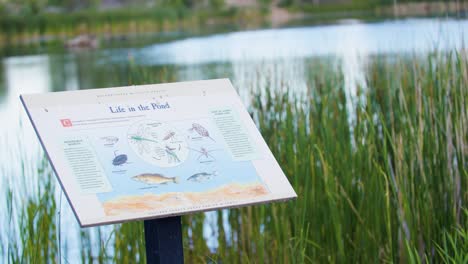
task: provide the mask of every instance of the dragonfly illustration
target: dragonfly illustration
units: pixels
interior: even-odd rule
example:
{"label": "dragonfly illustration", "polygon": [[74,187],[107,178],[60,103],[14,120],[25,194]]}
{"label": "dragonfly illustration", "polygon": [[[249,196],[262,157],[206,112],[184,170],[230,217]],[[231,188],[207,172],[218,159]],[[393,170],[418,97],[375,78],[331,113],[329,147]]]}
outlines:
{"label": "dragonfly illustration", "polygon": [[140,141],[146,141],[156,143],[158,143],[158,141],[151,139],[150,139],[136,135],[130,137],[131,140]]}

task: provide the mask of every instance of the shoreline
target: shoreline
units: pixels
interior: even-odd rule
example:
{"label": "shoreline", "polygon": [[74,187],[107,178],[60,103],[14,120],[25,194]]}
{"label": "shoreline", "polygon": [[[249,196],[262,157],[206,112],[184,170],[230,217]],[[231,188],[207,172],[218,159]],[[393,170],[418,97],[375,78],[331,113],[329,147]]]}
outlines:
{"label": "shoreline", "polygon": [[[23,29],[0,33],[0,56],[4,55],[16,54],[15,50],[38,48],[47,49],[52,47],[66,50],[66,44],[76,38],[87,36],[91,36],[97,39],[101,45],[97,48],[106,48],[114,46],[133,46],[139,42],[143,45],[153,43],[162,43],[191,37],[250,30],[256,30],[274,28],[284,28],[298,26],[313,26],[339,24],[346,20],[359,20],[365,22],[373,22],[391,19],[446,17],[457,19],[463,19],[468,17],[468,3],[446,2],[399,3],[395,5],[381,6],[344,11],[337,5],[328,5],[314,6],[310,4],[302,6],[280,7],[278,1],[274,0],[270,5],[268,11],[262,13],[258,6],[250,6],[251,10],[245,7],[241,8],[233,14],[223,16],[218,13],[213,17],[206,18],[207,13],[203,15],[193,13],[185,17],[172,21],[168,21],[163,18],[159,22],[145,13],[137,20],[118,20],[113,24],[106,23],[102,24],[87,22],[71,23],[67,29],[68,31],[55,28],[32,29],[27,26]],[[60,20],[61,13],[58,17],[49,19]],[[2,20],[14,19],[10,17]],[[249,21],[240,23],[244,20]]]}

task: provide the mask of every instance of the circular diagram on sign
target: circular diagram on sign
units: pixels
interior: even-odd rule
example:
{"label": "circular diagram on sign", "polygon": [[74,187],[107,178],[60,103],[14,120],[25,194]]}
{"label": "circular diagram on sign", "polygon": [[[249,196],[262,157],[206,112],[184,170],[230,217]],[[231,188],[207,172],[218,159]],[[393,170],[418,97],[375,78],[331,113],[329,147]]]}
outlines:
{"label": "circular diagram on sign", "polygon": [[187,159],[189,152],[188,146],[183,135],[174,128],[166,123],[157,121],[145,120],[133,124],[129,129],[127,135],[129,144],[139,157],[148,162],[161,167],[172,167],[177,166],[182,163]]}

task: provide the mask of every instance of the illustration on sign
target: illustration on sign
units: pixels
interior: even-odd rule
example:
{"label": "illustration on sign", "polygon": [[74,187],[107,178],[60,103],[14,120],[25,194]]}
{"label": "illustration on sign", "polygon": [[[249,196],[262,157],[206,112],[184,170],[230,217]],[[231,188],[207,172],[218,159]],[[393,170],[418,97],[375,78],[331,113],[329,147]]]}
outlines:
{"label": "illustration on sign", "polygon": [[[199,204],[221,196],[227,199],[249,199],[269,193],[268,188],[263,184],[251,162],[243,162],[233,161],[228,151],[223,148],[221,135],[217,135],[215,126],[209,119],[205,119],[164,122],[145,119],[134,123],[129,126],[126,135],[121,135],[126,131],[104,128],[92,130],[95,141],[93,145],[98,157],[110,157],[105,160],[113,159],[113,163],[101,162],[112,187],[112,192],[105,192],[97,194],[107,215],[116,215],[163,208],[168,206],[175,207],[187,207]],[[127,141],[120,141],[111,147],[102,144],[102,138],[127,138]],[[116,170],[116,166],[126,165]],[[114,147],[118,147],[119,151],[115,151]]]}

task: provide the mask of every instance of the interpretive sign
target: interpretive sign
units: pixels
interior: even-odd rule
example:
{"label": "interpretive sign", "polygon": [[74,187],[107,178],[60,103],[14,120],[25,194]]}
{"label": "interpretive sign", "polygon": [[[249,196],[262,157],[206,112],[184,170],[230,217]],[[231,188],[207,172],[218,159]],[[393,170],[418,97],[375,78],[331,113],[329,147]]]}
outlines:
{"label": "interpretive sign", "polygon": [[81,227],[179,215],[196,212],[296,198],[296,194],[263,139],[228,79],[85,90],[22,95],[21,99]]}

